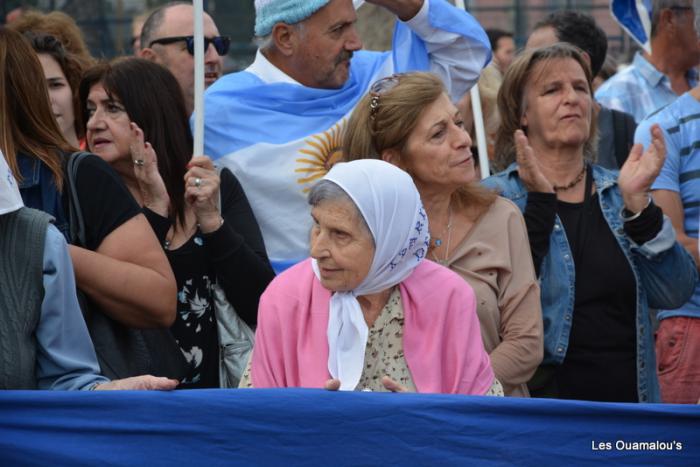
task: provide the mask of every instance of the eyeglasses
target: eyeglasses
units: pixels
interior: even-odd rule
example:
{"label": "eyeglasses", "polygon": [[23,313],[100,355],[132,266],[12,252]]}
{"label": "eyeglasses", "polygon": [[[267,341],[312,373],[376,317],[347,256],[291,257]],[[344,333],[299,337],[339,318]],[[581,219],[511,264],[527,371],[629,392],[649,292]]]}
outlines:
{"label": "eyeglasses", "polygon": [[[213,44],[219,56],[223,56],[227,54],[229,50],[231,41],[230,37],[224,36],[218,36],[210,38],[204,37],[204,48],[205,54],[210,44]],[[186,43],[187,50],[190,55],[194,55],[194,36],[176,36],[157,39],[150,42],[149,47],[151,47],[155,44],[160,44],[165,45],[178,42],[185,41]]]}
{"label": "eyeglasses", "polygon": [[401,74],[393,74],[393,75],[382,78],[372,84],[369,91],[370,97],[370,117],[373,121],[380,104],[380,96],[396,87],[399,83]]}

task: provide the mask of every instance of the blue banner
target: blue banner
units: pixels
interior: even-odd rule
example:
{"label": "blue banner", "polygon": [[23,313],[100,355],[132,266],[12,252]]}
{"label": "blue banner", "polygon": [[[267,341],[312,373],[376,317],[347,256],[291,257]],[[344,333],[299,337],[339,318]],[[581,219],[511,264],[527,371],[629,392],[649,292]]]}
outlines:
{"label": "blue banner", "polygon": [[611,13],[613,17],[637,43],[649,52],[650,48],[652,5],[652,0],[611,0]]}
{"label": "blue banner", "polygon": [[700,465],[700,406],[645,404],[613,404],[550,400],[443,395],[337,392],[305,389],[203,390],[164,392],[76,392],[0,391],[0,462],[4,465],[224,465],[468,465],[637,465]]}

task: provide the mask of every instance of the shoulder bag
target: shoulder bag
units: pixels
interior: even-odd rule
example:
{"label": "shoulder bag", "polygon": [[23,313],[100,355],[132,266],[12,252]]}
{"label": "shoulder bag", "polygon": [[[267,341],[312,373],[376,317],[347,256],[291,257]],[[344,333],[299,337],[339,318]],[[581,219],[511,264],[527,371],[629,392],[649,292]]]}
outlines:
{"label": "shoulder bag", "polygon": [[[213,304],[217,323],[219,350],[219,370],[220,388],[237,388],[246,366],[254,345],[254,332],[239,316],[226,297],[226,295],[218,280],[212,286]],[[220,187],[218,205],[222,212],[221,192]],[[216,169],[219,174],[221,174],[221,169]]]}

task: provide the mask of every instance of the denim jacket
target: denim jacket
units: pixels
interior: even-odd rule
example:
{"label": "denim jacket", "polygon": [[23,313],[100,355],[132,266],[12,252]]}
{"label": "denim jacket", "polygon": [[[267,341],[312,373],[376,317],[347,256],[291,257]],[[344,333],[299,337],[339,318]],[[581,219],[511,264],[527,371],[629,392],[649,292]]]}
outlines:
{"label": "denim jacket", "polygon": [[19,153],[17,159],[19,169],[22,179],[19,183],[20,193],[25,206],[47,212],[55,218],[54,224],[69,242],[69,225],[64,209],[61,195],[54,182],[53,174],[49,168],[38,159]]}
{"label": "denim jacket", "polygon": [[[636,280],[637,372],[638,397],[640,402],[659,402],[660,397],[656,368],[653,330],[648,308],[672,309],[683,305],[692,294],[697,277],[697,271],[691,257],[675,240],[676,236],[669,219],[664,216],[663,226],[657,237],[639,246],[625,234],[620,213],[623,206],[623,200],[617,184],[617,173],[594,165],[593,176],[602,213],[629,263]],[[542,262],[539,279],[540,283],[544,330],[544,344],[545,350],[543,364],[562,364],[567,351],[574,305],[575,269],[570,247],[560,218],[556,216],[548,253]],[[483,181],[487,187],[496,189],[505,197],[512,200],[524,212],[527,201],[527,191],[518,177],[517,166],[514,162],[504,171]]]}

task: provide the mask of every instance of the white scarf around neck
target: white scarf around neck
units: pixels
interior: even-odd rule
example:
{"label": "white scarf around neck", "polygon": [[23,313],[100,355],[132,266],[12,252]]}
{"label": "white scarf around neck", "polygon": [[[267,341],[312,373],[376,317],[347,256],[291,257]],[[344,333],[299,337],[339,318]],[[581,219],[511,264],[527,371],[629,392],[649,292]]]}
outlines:
{"label": "white scarf around neck", "polygon": [[[335,183],[347,193],[367,223],[375,243],[375,253],[368,275],[357,288],[351,291],[332,293],[329,309],[329,320],[327,332],[329,349],[328,368],[331,375],[341,381],[341,390],[355,390],[363,371],[365,350],[368,334],[368,328],[357,297],[384,291],[398,284],[407,278],[426,256],[430,240],[427,216],[421,202],[419,194],[410,176],[405,172],[389,163],[378,160],[367,159],[336,164],[324,178]],[[317,262],[313,259],[312,266],[316,276],[320,278]]]}

